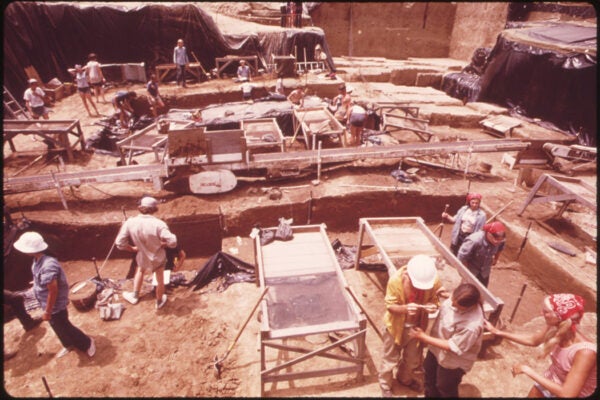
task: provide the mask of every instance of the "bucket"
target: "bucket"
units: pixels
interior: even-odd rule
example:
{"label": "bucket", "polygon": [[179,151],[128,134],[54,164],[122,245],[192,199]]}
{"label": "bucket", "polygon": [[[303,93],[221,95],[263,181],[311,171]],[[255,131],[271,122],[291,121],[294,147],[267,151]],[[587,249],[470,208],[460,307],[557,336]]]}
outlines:
{"label": "bucket", "polygon": [[70,288],[74,288],[83,285],[82,287],[78,288],[74,294],[72,289],[69,294],[70,299],[77,310],[82,311],[87,311],[94,307],[95,303],[97,299],[97,288],[95,283],[89,281],[82,281],[74,283]]}

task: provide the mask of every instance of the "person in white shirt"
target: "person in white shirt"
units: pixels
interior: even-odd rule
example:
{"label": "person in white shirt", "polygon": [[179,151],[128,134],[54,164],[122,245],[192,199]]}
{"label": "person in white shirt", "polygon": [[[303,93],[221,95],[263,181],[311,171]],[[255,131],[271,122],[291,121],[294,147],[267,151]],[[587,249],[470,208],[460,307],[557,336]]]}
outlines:
{"label": "person in white shirt", "polygon": [[101,95],[103,103],[107,103],[104,92],[103,85],[106,81],[105,77],[103,75],[100,63],[97,61],[97,57],[95,53],[88,54],[88,62],[84,68],[88,72],[90,86],[92,87],[96,98],[96,102],[100,103],[99,102],[99,95]]}
{"label": "person in white shirt", "polygon": [[96,116],[99,116],[99,113],[93,100],[91,94],[90,86],[87,72],[80,64],[76,64],[74,70],[69,70],[74,76],[78,92],[87,111],[89,116],[91,117],[93,116],[87,103],[89,102],[92,106],[96,112]]}
{"label": "person in white shirt", "polygon": [[176,66],[176,77],[177,85],[180,85],[185,88],[186,87],[185,74],[185,70],[186,66],[189,62],[187,51],[184,45],[183,39],[178,39],[177,45],[174,49],[173,56],[173,62]]}
{"label": "person in white shirt", "polygon": [[47,120],[49,119],[48,112],[44,105],[45,92],[40,88],[37,80],[32,78],[28,80],[29,87],[24,93],[23,99],[30,114],[33,119],[38,119],[42,117]]}
{"label": "person in white shirt", "polygon": [[246,64],[245,60],[240,60],[240,64],[237,70],[237,78],[239,82],[250,81],[251,79],[251,74],[250,67]]}
{"label": "person in white shirt", "polygon": [[[139,207],[140,214],[125,221],[115,239],[115,243],[118,249],[137,253],[136,257],[137,269],[134,277],[133,292],[123,292],[123,298],[133,304],[138,304],[144,272],[154,273],[157,281],[156,294],[156,309],[163,307],[167,301],[167,296],[164,289],[164,271],[166,263],[166,247],[173,248],[177,247],[177,238],[169,229],[166,223],[153,215],[158,209],[158,200],[147,196],[141,199]],[[133,241],[133,246],[129,243]]]}

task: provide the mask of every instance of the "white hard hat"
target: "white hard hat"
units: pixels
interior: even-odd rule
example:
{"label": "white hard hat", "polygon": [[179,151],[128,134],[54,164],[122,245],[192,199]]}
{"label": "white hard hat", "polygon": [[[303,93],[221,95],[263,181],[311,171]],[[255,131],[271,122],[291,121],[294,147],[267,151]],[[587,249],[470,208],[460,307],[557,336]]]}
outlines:
{"label": "white hard hat", "polygon": [[20,237],[13,245],[19,251],[23,253],[30,254],[38,253],[43,251],[48,248],[47,244],[39,233],[35,232],[24,232]]}
{"label": "white hard hat", "polygon": [[435,265],[435,258],[425,255],[416,255],[410,259],[407,265],[407,271],[412,284],[416,289],[425,290],[432,289],[437,275],[437,271]]}
{"label": "white hard hat", "polygon": [[158,202],[155,198],[148,196],[146,196],[142,198],[140,202],[140,206],[144,207],[153,208],[157,208],[158,206]]}
{"label": "white hard hat", "polygon": [[28,80],[28,82],[29,84],[38,83],[38,81],[36,79],[32,78]]}

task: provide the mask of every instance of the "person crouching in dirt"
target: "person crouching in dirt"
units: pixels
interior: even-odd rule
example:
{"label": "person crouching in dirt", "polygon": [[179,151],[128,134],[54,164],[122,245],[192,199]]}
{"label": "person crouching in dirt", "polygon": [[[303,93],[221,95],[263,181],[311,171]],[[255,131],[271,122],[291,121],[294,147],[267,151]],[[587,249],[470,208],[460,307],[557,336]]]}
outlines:
{"label": "person crouching in dirt", "polygon": [[90,358],[95,355],[96,349],[94,340],[72,324],[69,320],[67,306],[69,301],[68,297],[69,287],[65,273],[56,258],[48,254],[48,246],[41,235],[36,232],[31,231],[23,233],[13,245],[18,251],[33,257],[32,271],[33,277],[33,291],[36,298],[44,312],[42,317],[43,321],[49,321],[50,325],[63,345],[63,349],[57,353],[56,357],[60,358],[66,355],[74,348],[86,353]]}
{"label": "person crouching in dirt", "polygon": [[91,113],[87,103],[89,102],[95,110],[96,116],[99,116],[99,113],[93,100],[91,93],[91,87],[90,87],[88,74],[86,69],[84,69],[80,64],[76,64],[73,70],[69,70],[74,76],[77,89],[81,99],[88,114],[91,118],[93,116]]}
{"label": "person crouching in dirt", "polygon": [[349,91],[346,87],[342,82],[338,88],[338,95],[332,99],[331,105],[333,109],[330,106],[330,110],[334,113],[335,118],[343,124],[347,123],[346,122],[348,111],[352,103],[352,99],[350,95],[352,89],[351,87]]}
{"label": "person crouching in dirt", "polygon": [[422,328],[416,327],[410,329],[408,334],[410,338],[428,345],[428,350],[423,364],[425,387],[424,398],[437,398],[442,397],[459,398],[458,388],[463,376],[471,369],[481,348],[484,328],[484,316],[480,293],[475,285],[468,283],[463,283],[454,290],[451,298],[446,300],[441,304],[439,313],[432,327],[430,336]]}
{"label": "person crouching in dirt", "polygon": [[546,326],[532,333],[514,333],[499,330],[486,320],[485,326],[491,333],[522,345],[536,347],[543,344],[542,349],[543,357],[550,355],[551,363],[547,370],[541,375],[525,364],[519,363],[514,364],[511,370],[513,377],[523,373],[535,382],[527,397],[563,397],[572,398],[579,397],[583,398],[592,396],[597,387],[597,344],[582,335],[577,328],[584,313],[584,299],[580,296],[568,293],[547,295],[543,301],[542,313]]}
{"label": "person crouching in dirt", "polygon": [[385,299],[386,309],[384,320],[386,327],[383,339],[383,353],[378,378],[383,397],[392,397],[392,390],[393,368],[398,367],[396,378],[399,383],[419,392],[422,390],[422,384],[417,376],[420,370],[422,362],[422,349],[417,341],[408,337],[409,328],[416,325],[426,330],[428,319],[428,314],[437,311],[440,297],[446,296],[446,292],[441,283],[435,265],[435,260],[431,257],[424,255],[416,255],[410,259],[406,266],[401,267],[390,278],[387,284]]}
{"label": "person crouching in dirt", "polygon": [[150,104],[150,108],[154,118],[156,119],[158,115],[158,111],[157,108],[159,107],[163,108],[165,105],[160,95],[158,86],[158,82],[157,78],[155,74],[151,74],[150,79],[147,83],[146,87],[148,94],[148,100]]}
{"label": "person crouching in dirt", "polygon": [[[115,239],[115,243],[118,249],[137,253],[136,258],[137,266],[133,284],[133,292],[123,291],[123,298],[132,304],[138,304],[144,273],[155,273],[157,282],[156,293],[156,309],[162,308],[167,302],[164,286],[164,272],[166,261],[165,247],[173,248],[177,246],[177,238],[169,229],[166,223],[153,215],[158,209],[158,200],[147,196],[142,198],[138,207],[140,214],[125,221]],[[133,247],[128,241],[133,241]]]}
{"label": "person crouching in dirt", "polygon": [[112,101],[112,104],[115,111],[119,113],[119,120],[122,128],[127,128],[130,116],[134,114],[134,111],[131,105],[131,100],[137,97],[136,92],[132,91],[128,92],[124,91],[117,92]]}
{"label": "person crouching in dirt", "polygon": [[346,122],[346,126],[350,125],[350,145],[360,146],[362,142],[362,134],[366,120],[367,114],[366,110],[361,106],[357,104],[352,104],[348,111]]}
{"label": "person crouching in dirt", "polygon": [[451,242],[450,249],[454,255],[456,255],[465,238],[472,233],[480,230],[486,222],[486,214],[480,207],[482,195],[478,193],[468,193],[466,199],[467,204],[463,206],[459,209],[454,217],[445,212],[442,213],[442,218],[454,223],[451,235]]}
{"label": "person crouching in dirt", "polygon": [[475,232],[470,235],[465,239],[458,252],[457,257],[482,284],[487,288],[491,270],[491,266],[496,264],[501,252],[504,248],[506,236],[505,231],[505,227],[500,221],[496,221],[489,224],[484,225],[481,231]]}

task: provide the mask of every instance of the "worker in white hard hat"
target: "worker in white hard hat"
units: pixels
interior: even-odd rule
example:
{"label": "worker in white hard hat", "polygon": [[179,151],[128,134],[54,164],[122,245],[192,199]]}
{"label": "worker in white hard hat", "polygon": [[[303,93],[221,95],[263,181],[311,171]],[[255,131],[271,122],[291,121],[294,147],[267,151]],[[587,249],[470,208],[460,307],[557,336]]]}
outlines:
{"label": "worker in white hard hat", "polygon": [[417,340],[408,337],[409,327],[416,326],[426,330],[428,321],[428,315],[436,312],[440,303],[439,297],[447,297],[447,292],[442,286],[437,271],[434,258],[426,255],[416,255],[410,259],[406,266],[401,267],[389,278],[385,297],[386,309],[384,320],[386,328],[383,339],[383,354],[378,377],[383,397],[393,396],[392,391],[393,369],[398,366],[396,377],[399,383],[419,393],[423,391],[422,374],[422,348]]}
{"label": "worker in white hard hat", "polygon": [[68,297],[69,287],[65,273],[56,258],[48,254],[48,245],[39,233],[31,231],[23,233],[13,245],[17,250],[33,258],[32,270],[33,278],[33,292],[43,311],[42,320],[48,321],[61,343],[63,347],[56,355],[57,359],[66,356],[72,349],[77,349],[91,357],[95,355],[96,349],[94,340],[72,324],[69,320],[67,306],[69,301]]}

